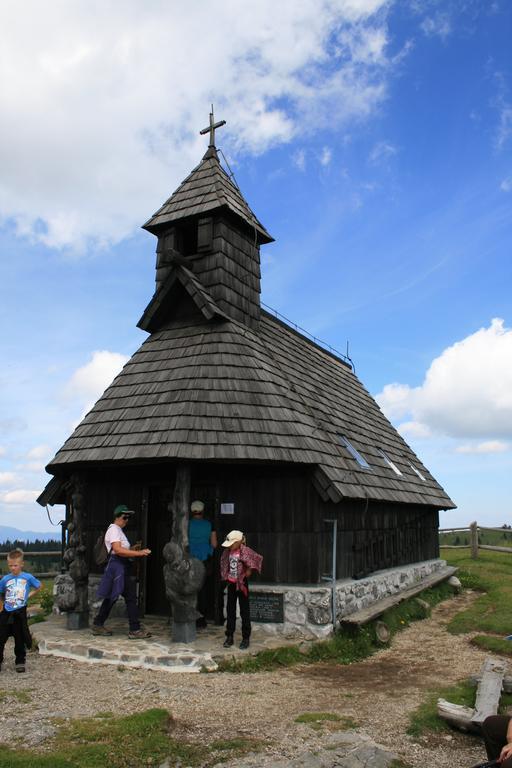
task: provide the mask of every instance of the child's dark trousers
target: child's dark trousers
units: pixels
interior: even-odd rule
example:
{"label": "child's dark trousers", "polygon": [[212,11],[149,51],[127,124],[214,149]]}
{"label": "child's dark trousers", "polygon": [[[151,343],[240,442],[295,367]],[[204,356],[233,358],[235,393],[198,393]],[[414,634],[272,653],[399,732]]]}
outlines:
{"label": "child's dark trousers", "polygon": [[249,640],[251,633],[251,626],[249,604],[249,594],[245,595],[242,591],[238,590],[236,584],[228,582],[227,591],[227,613],[226,636],[233,636],[236,624],[236,603],[238,598],[242,627],[242,639]]}
{"label": "child's dark trousers", "polygon": [[26,637],[24,624],[26,623],[26,609],[9,612],[4,610],[0,614],[0,666],[3,662],[5,645],[9,636],[13,635],[14,641],[15,664],[25,664],[26,656]]}

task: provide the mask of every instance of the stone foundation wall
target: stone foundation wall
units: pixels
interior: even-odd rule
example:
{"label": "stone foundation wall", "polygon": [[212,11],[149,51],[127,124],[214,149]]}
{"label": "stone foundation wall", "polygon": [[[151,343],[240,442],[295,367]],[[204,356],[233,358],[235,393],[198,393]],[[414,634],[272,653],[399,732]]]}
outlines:
{"label": "stone foundation wall", "polygon": [[[325,638],[332,634],[333,629],[332,616],[332,587],[327,585],[319,587],[251,584],[250,589],[253,593],[261,592],[283,594],[284,612],[284,623],[259,623],[260,627],[271,634],[282,634],[286,637]],[[411,586],[446,565],[445,561],[436,559],[380,571],[360,580],[345,579],[336,582],[336,621],[369,605],[383,598],[397,593]]]}

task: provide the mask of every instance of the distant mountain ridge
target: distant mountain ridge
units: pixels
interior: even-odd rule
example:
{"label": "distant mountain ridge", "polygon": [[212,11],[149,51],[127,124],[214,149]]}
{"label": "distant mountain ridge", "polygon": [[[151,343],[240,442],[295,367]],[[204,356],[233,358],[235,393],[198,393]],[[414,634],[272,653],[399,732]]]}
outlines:
{"label": "distant mountain ridge", "polygon": [[60,541],[61,537],[61,531],[60,526],[55,528],[55,531],[50,532],[46,531],[45,532],[25,531],[9,526],[0,525],[0,543],[8,540],[13,541],[15,540],[32,542],[37,539],[42,541],[55,540]]}

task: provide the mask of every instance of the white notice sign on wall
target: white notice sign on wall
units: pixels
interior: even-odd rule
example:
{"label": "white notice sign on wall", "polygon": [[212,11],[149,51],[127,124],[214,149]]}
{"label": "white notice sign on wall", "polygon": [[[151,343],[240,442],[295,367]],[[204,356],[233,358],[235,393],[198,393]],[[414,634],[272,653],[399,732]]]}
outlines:
{"label": "white notice sign on wall", "polygon": [[220,510],[222,515],[234,515],[234,507],[235,507],[234,503],[221,503],[221,508]]}

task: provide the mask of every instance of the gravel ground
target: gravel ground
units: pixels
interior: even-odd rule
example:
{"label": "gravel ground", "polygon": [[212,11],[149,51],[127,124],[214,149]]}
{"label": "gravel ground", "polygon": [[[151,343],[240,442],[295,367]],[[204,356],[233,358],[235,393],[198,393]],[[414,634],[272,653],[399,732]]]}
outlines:
{"label": "gravel ground", "polygon": [[[326,724],[321,732],[293,721],[298,715],[313,711],[334,713],[352,720],[375,741],[398,754],[414,768],[467,767],[484,758],[482,746],[478,739],[455,732],[414,740],[405,734],[409,715],[425,698],[429,689],[453,683],[477,672],[487,654],[470,645],[467,636],[451,636],[445,630],[446,621],[475,597],[469,591],[437,606],[430,619],[415,623],[395,637],[391,647],[362,662],[346,666],[324,664],[298,667],[278,672],[241,675],[227,674],[174,674],[98,666],[29,653],[26,675],[15,674],[9,644],[0,678],[3,703],[0,716],[0,743],[18,738],[25,745],[43,745],[56,728],[52,718],[73,718],[94,715],[100,712],[131,713],[152,707],[167,707],[173,718],[173,735],[206,744],[216,739],[243,736],[261,739],[267,746],[258,763],[264,767],[266,760],[295,755],[319,745],[327,730],[340,725]],[[28,702],[22,701],[21,691],[27,691]]]}

